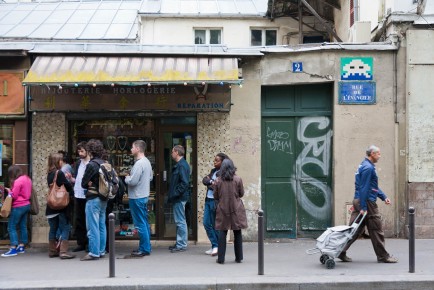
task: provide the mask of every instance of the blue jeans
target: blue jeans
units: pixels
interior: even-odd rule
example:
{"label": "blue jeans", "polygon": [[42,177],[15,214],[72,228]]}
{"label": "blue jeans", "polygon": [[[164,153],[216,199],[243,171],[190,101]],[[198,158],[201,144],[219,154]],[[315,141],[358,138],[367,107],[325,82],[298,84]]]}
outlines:
{"label": "blue jeans", "polygon": [[49,227],[50,225],[49,234],[49,240],[55,240],[59,235],[61,240],[69,240],[69,237],[71,226],[65,211],[60,213],[56,216],[48,219]]}
{"label": "blue jeans", "polygon": [[105,254],[106,242],[106,231],[105,218],[107,203],[107,201],[103,201],[98,197],[90,200],[87,200],[85,210],[86,216],[86,220],[87,234],[89,242],[89,255],[95,257],[99,257]]}
{"label": "blue jeans", "polygon": [[129,204],[131,213],[133,220],[134,226],[138,229],[139,239],[139,251],[142,252],[151,253],[150,230],[150,226],[148,222],[148,217],[147,206],[148,198],[139,198],[137,199],[129,199]]}
{"label": "blue jeans", "polygon": [[179,248],[187,248],[188,236],[187,224],[186,222],[185,209],[186,201],[179,201],[181,202],[176,202],[173,204],[174,218],[176,225],[176,247]]}
{"label": "blue jeans", "polygon": [[12,208],[8,222],[8,231],[10,238],[10,242],[11,246],[17,246],[19,242],[18,240],[18,236],[16,228],[19,227],[20,231],[20,237],[21,235],[20,243],[24,244],[28,244],[27,221],[28,213],[30,209],[30,205]]}
{"label": "blue jeans", "polygon": [[208,198],[206,198],[205,203],[204,213],[203,220],[203,224],[210,242],[211,242],[212,248],[217,248],[218,246],[218,236],[219,234],[217,230],[215,230],[215,224],[216,210],[215,203],[214,199]]}

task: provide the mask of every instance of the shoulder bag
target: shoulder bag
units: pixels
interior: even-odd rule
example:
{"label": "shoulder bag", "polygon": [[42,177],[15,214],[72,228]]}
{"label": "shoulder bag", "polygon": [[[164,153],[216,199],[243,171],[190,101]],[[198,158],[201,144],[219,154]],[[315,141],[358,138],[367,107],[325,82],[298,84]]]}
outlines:
{"label": "shoulder bag", "polygon": [[61,210],[67,207],[69,203],[69,194],[63,184],[59,187],[56,182],[57,178],[58,170],[57,170],[52,184],[51,184],[49,188],[49,192],[47,198],[47,204],[51,209],[56,210]]}
{"label": "shoulder bag", "polygon": [[12,197],[9,195],[7,195],[3,202],[1,209],[0,214],[1,217],[6,218],[8,217],[11,211],[12,203]]}
{"label": "shoulder bag", "polygon": [[39,213],[39,204],[36,191],[32,188],[31,196],[30,201],[30,214],[33,215],[38,215]]}

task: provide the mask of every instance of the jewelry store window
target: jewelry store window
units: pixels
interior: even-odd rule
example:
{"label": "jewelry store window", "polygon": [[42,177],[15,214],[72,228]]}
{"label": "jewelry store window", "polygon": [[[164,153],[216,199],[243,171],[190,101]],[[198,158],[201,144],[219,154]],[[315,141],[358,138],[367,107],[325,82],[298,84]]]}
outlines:
{"label": "jewelry store window", "polygon": [[[125,177],[132,168],[134,164],[134,159],[131,153],[131,149],[132,143],[136,140],[142,140],[146,142],[147,148],[145,154],[152,166],[153,171],[155,171],[155,124],[153,120],[149,119],[116,119],[110,120],[71,121],[71,130],[73,142],[70,152],[74,152],[76,161],[76,144],[82,141],[87,141],[91,139],[97,139],[102,141],[107,152],[108,160],[114,167],[120,178],[124,181]],[[128,194],[126,185],[126,191],[121,198],[109,200],[107,213],[112,212],[115,214],[115,235],[117,239],[138,239],[138,233],[134,226],[129,206]],[[155,175],[150,186],[150,195],[148,201],[148,219],[151,229],[151,236],[156,236],[156,228],[155,179]]]}
{"label": "jewelry store window", "polygon": [[[13,163],[13,125],[4,125],[0,124],[0,187],[0,204],[2,204],[5,196],[5,192],[4,187],[10,187],[7,173],[8,169]],[[7,229],[7,218],[0,218],[0,244],[9,244],[9,237]]]}

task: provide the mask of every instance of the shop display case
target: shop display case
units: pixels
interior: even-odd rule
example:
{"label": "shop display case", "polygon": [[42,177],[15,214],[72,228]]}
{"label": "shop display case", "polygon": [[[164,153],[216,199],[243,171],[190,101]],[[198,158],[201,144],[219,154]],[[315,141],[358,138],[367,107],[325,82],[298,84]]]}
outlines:
{"label": "shop display case", "polygon": [[[82,141],[87,141],[91,139],[98,139],[102,141],[107,152],[107,159],[114,167],[120,178],[124,181],[134,164],[134,159],[131,153],[131,147],[133,142],[137,140],[142,140],[146,142],[147,148],[145,155],[150,161],[153,171],[155,170],[155,147],[154,122],[150,120],[106,120],[73,122],[72,127],[75,144]],[[116,238],[131,238],[135,239],[138,238],[138,233],[134,226],[129,206],[128,192],[125,192],[122,198],[114,202],[112,211],[115,215],[115,234]],[[156,206],[155,203],[155,175],[150,185],[151,190],[148,202],[148,218],[150,223],[152,235],[155,235]]]}

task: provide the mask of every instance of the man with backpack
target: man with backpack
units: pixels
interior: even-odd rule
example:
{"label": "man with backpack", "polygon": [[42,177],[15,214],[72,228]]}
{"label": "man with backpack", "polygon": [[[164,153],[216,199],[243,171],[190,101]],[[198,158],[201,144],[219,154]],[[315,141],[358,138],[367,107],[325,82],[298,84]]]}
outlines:
{"label": "man with backpack", "polygon": [[129,205],[134,225],[138,229],[139,239],[139,248],[131,252],[131,257],[142,257],[150,255],[151,251],[150,234],[150,226],[148,222],[148,209],[147,205],[150,192],[150,183],[153,178],[151,165],[149,161],[145,156],[146,144],[143,140],[135,140],[132,145],[131,152],[135,160],[135,163],[129,175],[126,176],[125,182],[128,186]]}
{"label": "man with backpack", "polygon": [[107,197],[103,197],[99,192],[100,188],[100,166],[106,162],[102,159],[105,152],[102,142],[100,140],[92,139],[86,143],[86,150],[91,158],[86,167],[82,180],[81,185],[86,190],[86,205],[85,209],[86,219],[87,234],[89,242],[89,253],[85,256],[81,258],[81,261],[87,261],[96,260],[105,255],[106,239],[106,234],[105,215],[107,204]]}

